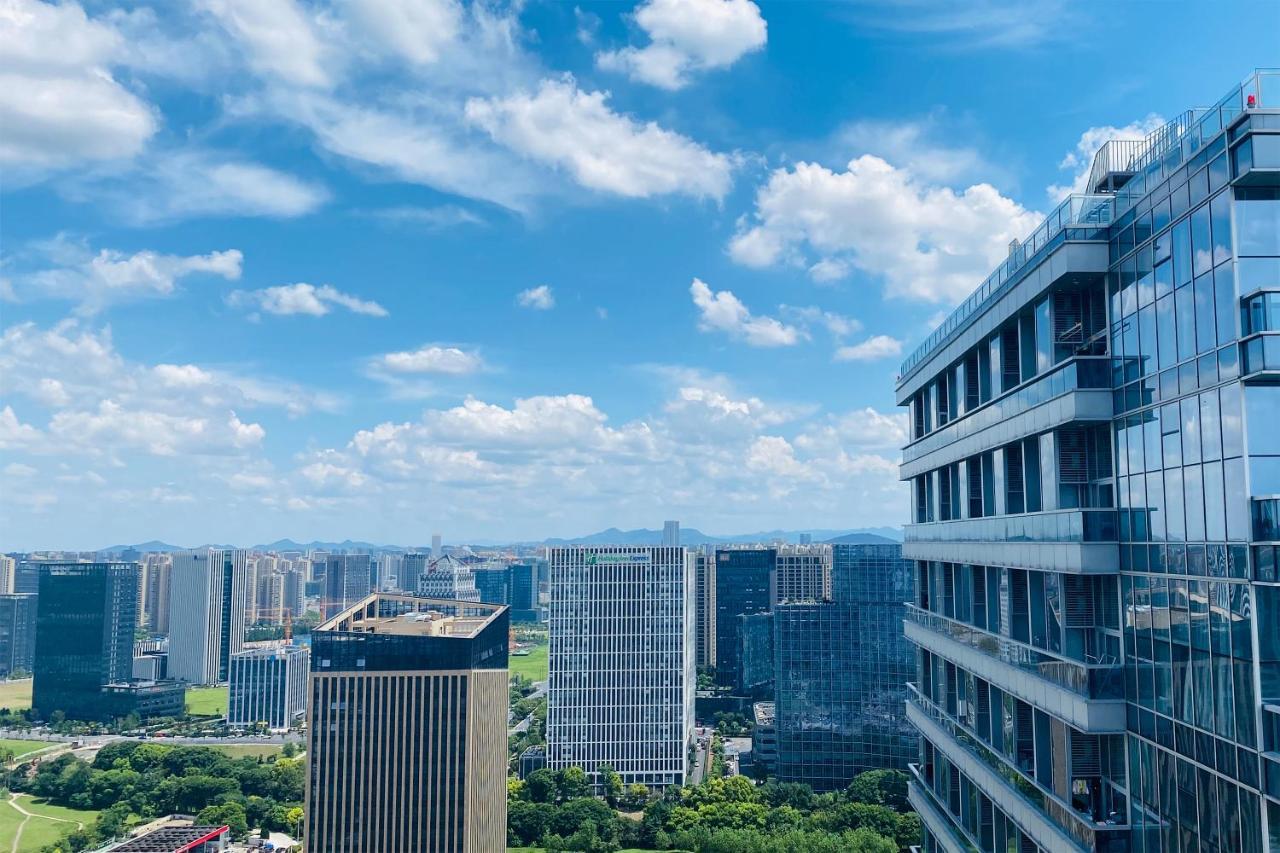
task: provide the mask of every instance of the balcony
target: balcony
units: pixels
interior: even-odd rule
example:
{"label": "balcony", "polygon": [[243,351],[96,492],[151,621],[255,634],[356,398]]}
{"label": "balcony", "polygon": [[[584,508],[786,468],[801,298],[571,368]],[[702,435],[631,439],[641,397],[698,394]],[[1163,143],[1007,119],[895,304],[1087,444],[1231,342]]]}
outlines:
{"label": "balcony", "polygon": [[1032,780],[1005,758],[984,744],[980,739],[911,687],[906,705],[908,719],[929,742],[973,782],[1035,842],[1049,851],[1122,851],[1128,849],[1128,825],[1116,823],[1099,823],[1076,811],[1052,792]]}
{"label": "balcony", "polygon": [[1119,664],[1088,664],[1055,656],[1015,640],[999,636],[907,603],[905,607],[904,632],[908,640],[994,684],[1009,693],[1063,720],[1080,731],[1091,733],[1115,733],[1126,728],[1123,671]]}
{"label": "balcony", "polygon": [[920,772],[918,765],[910,764],[908,770],[912,778],[908,786],[908,800],[921,819],[924,825],[933,836],[939,847],[947,853],[978,853],[980,847],[955,823]]}
{"label": "balcony", "polygon": [[1058,510],[1014,515],[911,524],[905,528],[903,558],[1024,568],[1082,574],[1110,574],[1118,571],[1119,558],[1115,509]]}
{"label": "balcony", "polygon": [[[925,435],[904,448],[901,476],[906,479],[957,460],[998,447],[1014,438],[1037,433],[1076,421],[1109,421],[1113,415],[1110,357],[1101,356],[1082,356],[1065,361],[1050,371]],[[933,455],[945,450],[945,457]]]}

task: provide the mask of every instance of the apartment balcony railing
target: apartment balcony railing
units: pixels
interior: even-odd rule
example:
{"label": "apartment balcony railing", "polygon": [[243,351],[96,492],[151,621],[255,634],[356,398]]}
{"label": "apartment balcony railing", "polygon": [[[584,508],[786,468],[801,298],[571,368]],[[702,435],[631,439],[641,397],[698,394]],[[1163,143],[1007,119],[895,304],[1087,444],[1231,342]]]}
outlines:
{"label": "apartment balcony railing", "polygon": [[1113,508],[1056,510],[1005,516],[996,516],[910,524],[905,528],[904,539],[905,543],[1015,542],[1038,543],[1113,543],[1118,541],[1116,514]]}
{"label": "apartment balcony railing", "polygon": [[977,853],[982,849],[963,827],[959,826],[955,817],[933,789],[929,781],[925,779],[918,764],[908,764],[908,772],[912,779],[909,783],[908,799],[915,808],[925,826],[930,830],[941,847],[950,853]]}
{"label": "apartment balcony railing", "polygon": [[1079,662],[1057,656],[1016,640],[996,635],[981,629],[919,607],[910,603],[905,603],[905,618],[909,621],[1008,665],[1091,700],[1124,700],[1124,671],[1118,661]]}
{"label": "apartment balcony railing", "polygon": [[[981,786],[991,798],[1005,809],[1037,843],[1049,849],[1066,849],[1064,834],[1074,842],[1071,847],[1101,853],[1117,853],[1128,850],[1129,829],[1126,816],[1118,815],[1106,821],[1094,821],[1090,815],[1079,812],[1029,776],[1031,768],[1019,768],[1012,761],[985,744],[978,736],[924,696],[912,685],[908,685],[907,716],[929,741]],[[997,794],[996,788],[1002,789],[1007,796]]]}
{"label": "apartment balcony railing", "polygon": [[1073,391],[1095,389],[1110,392],[1112,387],[1111,358],[1107,356],[1078,356],[1061,363],[1050,371],[958,418],[936,428],[904,448],[904,462],[909,462],[956,440],[968,437],[1008,420],[1018,414]]}

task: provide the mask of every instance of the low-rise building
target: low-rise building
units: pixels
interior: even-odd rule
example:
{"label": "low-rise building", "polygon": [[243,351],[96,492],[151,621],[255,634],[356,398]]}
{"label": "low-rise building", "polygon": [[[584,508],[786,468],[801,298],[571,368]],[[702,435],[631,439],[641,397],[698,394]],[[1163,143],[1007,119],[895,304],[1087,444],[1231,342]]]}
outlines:
{"label": "low-rise building", "polygon": [[310,649],[304,645],[249,649],[231,658],[228,724],[234,726],[252,726],[264,723],[272,730],[285,730],[306,713],[306,696]]}

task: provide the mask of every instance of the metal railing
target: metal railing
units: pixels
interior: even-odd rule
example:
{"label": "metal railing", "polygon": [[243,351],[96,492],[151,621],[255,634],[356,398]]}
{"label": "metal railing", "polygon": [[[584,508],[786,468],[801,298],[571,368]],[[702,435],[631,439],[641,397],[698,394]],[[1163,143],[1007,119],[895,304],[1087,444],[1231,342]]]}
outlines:
{"label": "metal railing", "polygon": [[1112,508],[1085,508],[1056,510],[1019,514],[910,523],[904,529],[904,543],[1114,543],[1118,541],[1116,510]]}
{"label": "metal railing", "polygon": [[906,602],[905,619],[924,628],[1037,678],[1047,681],[1089,700],[1122,700],[1124,696],[1123,668],[1117,662],[1086,663],[1057,656],[1017,640],[1006,638]]}

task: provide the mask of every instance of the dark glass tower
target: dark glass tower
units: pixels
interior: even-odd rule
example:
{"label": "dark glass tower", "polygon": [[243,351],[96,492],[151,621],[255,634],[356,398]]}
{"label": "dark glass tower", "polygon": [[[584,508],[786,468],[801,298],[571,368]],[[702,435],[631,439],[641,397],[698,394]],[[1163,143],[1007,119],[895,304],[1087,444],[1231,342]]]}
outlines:
{"label": "dark glass tower", "polygon": [[33,664],[36,628],[37,596],[32,594],[0,594],[0,676],[7,676],[15,672],[30,672]]}
{"label": "dark glass tower", "polygon": [[1208,109],[1190,110],[1140,141],[1109,141],[1094,159],[1087,192],[1067,199],[902,365],[897,398],[912,411],[901,473],[912,487],[912,516],[903,553],[917,561],[918,593],[904,626],[920,654],[907,714],[924,736],[910,798],[924,820],[926,851],[972,845],[983,849],[1137,851],[1227,850],[1248,853],[1280,849],[1280,523],[1280,71],[1257,71]]}
{"label": "dark glass tower", "polygon": [[743,690],[747,687],[743,683],[741,621],[740,616],[768,612],[773,608],[775,571],[777,553],[775,549],[725,549],[716,551],[715,586],[715,626],[716,648],[715,664],[717,681],[736,690]]}
{"label": "dark glass tower", "polygon": [[139,566],[131,563],[45,563],[40,565],[34,662],[33,707],[39,718],[47,720],[57,710],[70,719],[93,720],[113,717],[116,706],[105,697],[103,689],[106,685],[127,683],[131,680],[133,643],[136,624]]}
{"label": "dark glass tower", "polygon": [[777,776],[780,781],[805,782],[820,791],[843,789],[861,771],[886,768],[905,770],[918,750],[918,738],[905,717],[906,684],[914,674],[914,649],[901,633],[904,603],[913,597],[913,562],[901,558],[901,545],[834,545],[831,582],[833,602],[783,603],[775,607],[775,720],[777,744]]}
{"label": "dark glass tower", "polygon": [[479,569],[474,571],[475,584],[480,594],[480,600],[485,603],[510,605],[511,601],[511,589],[512,567],[505,567],[496,569]]}
{"label": "dark glass tower", "polygon": [[307,848],[315,853],[382,853],[386,851],[485,853],[506,848],[508,667],[507,663],[508,620],[506,607],[470,602],[448,601],[379,593],[358,601],[313,631],[309,693],[309,777],[305,812]]}

